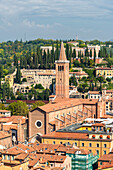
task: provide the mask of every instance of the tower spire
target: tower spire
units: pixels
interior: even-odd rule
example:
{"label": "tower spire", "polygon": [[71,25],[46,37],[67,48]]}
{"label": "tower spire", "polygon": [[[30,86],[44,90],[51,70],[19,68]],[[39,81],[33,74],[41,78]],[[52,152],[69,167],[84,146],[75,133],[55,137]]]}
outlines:
{"label": "tower spire", "polygon": [[60,53],[59,60],[63,60],[63,61],[67,60],[64,47],[63,41],[61,42],[61,46]]}
{"label": "tower spire", "polygon": [[60,53],[59,60],[55,61],[56,67],[56,97],[62,99],[69,98],[69,61],[67,60],[64,47],[63,42],[61,44],[61,48]]}

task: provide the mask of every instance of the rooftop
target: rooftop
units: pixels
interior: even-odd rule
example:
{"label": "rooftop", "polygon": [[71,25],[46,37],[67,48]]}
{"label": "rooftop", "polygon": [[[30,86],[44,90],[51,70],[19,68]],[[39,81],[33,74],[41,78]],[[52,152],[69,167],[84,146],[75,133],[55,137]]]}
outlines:
{"label": "rooftop", "polygon": [[61,99],[63,100],[57,99],[56,98],[55,103],[49,103],[43,106],[37,107],[38,108],[41,110],[43,110],[45,112],[51,112],[57,110],[61,110],[66,108],[70,108],[70,107],[79,105],[84,104],[93,105],[97,103],[98,101],[98,99],[73,99],[71,98],[66,100]]}

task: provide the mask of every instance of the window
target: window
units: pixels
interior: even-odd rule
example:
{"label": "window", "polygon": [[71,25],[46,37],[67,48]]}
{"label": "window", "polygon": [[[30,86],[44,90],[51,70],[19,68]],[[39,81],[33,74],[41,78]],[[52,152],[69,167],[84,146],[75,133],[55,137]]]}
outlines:
{"label": "window", "polygon": [[8,160],[10,160],[10,155],[8,155]]}
{"label": "window", "polygon": [[100,162],[100,165],[102,165],[102,162]]}
{"label": "window", "polygon": [[104,149],[104,154],[106,154],[106,151]]}
{"label": "window", "polygon": [[38,119],[35,123],[35,125],[38,129],[39,128],[42,126],[42,122],[39,120]]}
{"label": "window", "polygon": [[89,143],[89,147],[92,147],[92,145],[93,144]]}
{"label": "window", "polygon": [[53,141],[53,144],[55,144],[55,141]]}
{"label": "window", "polygon": [[6,159],[6,155],[3,155],[3,159],[5,160]]}
{"label": "window", "polygon": [[75,146],[77,146],[77,143],[75,141]]}
{"label": "window", "polygon": [[89,150],[89,152],[92,152],[92,150]]}
{"label": "window", "polygon": [[99,144],[97,144],[97,147],[99,147]]}
{"label": "window", "polygon": [[99,154],[99,150],[96,150],[97,154]]}
{"label": "window", "polygon": [[106,144],[104,144],[104,148],[106,148]]}
{"label": "window", "polygon": [[102,127],[100,127],[100,132],[102,129]]}
{"label": "window", "polygon": [[62,144],[62,141],[59,143]]}
{"label": "window", "polygon": [[82,143],[82,147],[84,147],[84,143]]}

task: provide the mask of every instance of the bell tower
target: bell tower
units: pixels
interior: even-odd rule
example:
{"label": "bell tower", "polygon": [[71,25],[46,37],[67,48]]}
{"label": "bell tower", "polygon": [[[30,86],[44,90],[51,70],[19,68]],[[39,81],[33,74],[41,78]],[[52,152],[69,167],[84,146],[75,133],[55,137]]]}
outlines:
{"label": "bell tower", "polygon": [[55,61],[56,67],[56,97],[59,98],[69,98],[69,61],[67,60],[64,47],[63,43],[62,41],[61,46],[59,60]]}

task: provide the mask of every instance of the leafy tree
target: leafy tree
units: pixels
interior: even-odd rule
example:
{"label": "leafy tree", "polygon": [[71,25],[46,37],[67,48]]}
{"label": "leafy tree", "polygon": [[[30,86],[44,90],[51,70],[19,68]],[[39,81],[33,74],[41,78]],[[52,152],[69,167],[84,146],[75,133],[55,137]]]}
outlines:
{"label": "leafy tree", "polygon": [[6,108],[4,104],[0,103],[0,110],[5,110]]}
{"label": "leafy tree", "polygon": [[21,101],[16,101],[18,102],[14,102],[10,104],[9,103],[8,110],[10,110],[12,114],[13,115],[18,115],[27,116],[29,111],[28,108],[28,107],[26,103]]}
{"label": "leafy tree", "polygon": [[111,78],[107,78],[105,79],[109,82],[111,82]]}
{"label": "leafy tree", "polygon": [[3,74],[3,67],[4,66],[0,65],[0,90],[1,88],[1,81]]}
{"label": "leafy tree", "polygon": [[71,78],[70,76],[69,83],[71,85],[77,86],[77,81],[74,74],[73,75]]}
{"label": "leafy tree", "polygon": [[42,106],[46,104],[42,101],[35,101],[37,102],[33,103],[32,108],[32,110],[38,107],[38,106]]}
{"label": "leafy tree", "polygon": [[88,85],[87,83],[84,83],[82,84],[79,86],[78,86],[77,90],[80,92],[84,93],[88,91],[88,87],[87,89]]}
{"label": "leafy tree", "polygon": [[37,89],[44,89],[44,87],[40,84],[36,84],[34,88]]}
{"label": "leafy tree", "polygon": [[23,77],[22,82],[27,82],[27,80],[28,79],[24,78]]}
{"label": "leafy tree", "polygon": [[50,93],[49,89],[45,89],[44,92],[44,100],[49,100],[49,97]]}
{"label": "leafy tree", "polygon": [[33,94],[32,93],[28,93],[28,99],[31,100],[33,96]]}

